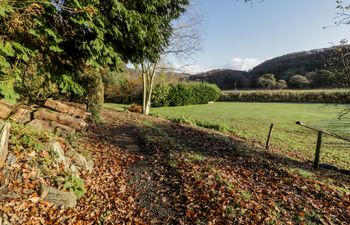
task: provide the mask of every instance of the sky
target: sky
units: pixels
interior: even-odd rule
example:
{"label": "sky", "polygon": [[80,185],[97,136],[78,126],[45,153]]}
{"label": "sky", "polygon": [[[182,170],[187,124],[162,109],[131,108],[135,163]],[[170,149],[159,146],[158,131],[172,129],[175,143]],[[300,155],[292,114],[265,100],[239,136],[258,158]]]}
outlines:
{"label": "sky", "polygon": [[191,73],[196,73],[214,69],[227,69],[248,70],[267,59],[293,52],[309,50],[328,47],[338,43],[341,39],[350,38],[350,25],[333,26],[336,19],[336,0],[255,0],[253,5],[245,3],[241,0],[192,0],[194,3],[190,10],[192,14],[198,15],[202,18],[202,23],[200,27],[201,45],[202,51],[195,53],[186,64],[185,71]]}

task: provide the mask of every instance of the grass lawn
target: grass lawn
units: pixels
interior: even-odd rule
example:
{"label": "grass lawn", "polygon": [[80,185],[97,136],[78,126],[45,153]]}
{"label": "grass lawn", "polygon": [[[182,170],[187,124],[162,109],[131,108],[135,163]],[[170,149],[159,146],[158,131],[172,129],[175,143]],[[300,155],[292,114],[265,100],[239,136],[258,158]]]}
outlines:
{"label": "grass lawn", "polygon": [[[271,123],[275,123],[271,145],[278,148],[273,150],[280,154],[301,160],[313,160],[316,142],[316,132],[296,125],[295,122],[299,121],[337,133],[337,134],[350,136],[350,121],[349,117],[342,120],[338,120],[338,114],[346,106],[341,106],[322,104],[298,104],[276,103],[243,103],[231,102],[229,103],[220,102],[212,104],[175,107],[152,108],[151,114],[169,119],[174,118],[185,117],[193,120],[206,121],[227,126],[236,134],[241,137],[253,141],[257,141],[264,144]],[[350,169],[350,143],[345,142],[331,137],[325,136],[323,142],[321,153],[321,162],[332,164],[345,169]]]}
{"label": "grass lawn", "polygon": [[129,106],[127,105],[122,104],[108,103],[104,103],[104,107],[106,108],[115,110],[119,111],[123,111]]}

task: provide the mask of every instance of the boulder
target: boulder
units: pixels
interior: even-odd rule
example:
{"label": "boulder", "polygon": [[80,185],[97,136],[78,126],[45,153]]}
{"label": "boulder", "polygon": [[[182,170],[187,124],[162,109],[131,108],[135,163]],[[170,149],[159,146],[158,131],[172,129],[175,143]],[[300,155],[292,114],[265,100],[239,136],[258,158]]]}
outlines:
{"label": "boulder", "polygon": [[52,132],[57,132],[65,135],[69,134],[73,134],[75,133],[75,129],[72,128],[58,123],[57,122],[40,120],[41,119],[35,119],[28,123],[28,125],[32,127],[43,131]]}
{"label": "boulder", "polygon": [[82,118],[84,119],[86,115],[85,114],[85,110],[75,106],[66,104],[59,101],[56,101],[52,99],[47,99],[45,102],[44,106],[51,109],[55,110],[55,111],[67,114],[73,116],[73,117]]}
{"label": "boulder", "polygon": [[0,169],[2,168],[7,158],[8,152],[8,143],[10,132],[11,125],[8,123],[0,123]]}
{"label": "boulder", "polygon": [[65,125],[80,131],[86,128],[87,124],[83,119],[75,118],[74,117],[63,113],[57,112],[52,111],[47,109],[41,108],[34,113],[34,118],[36,119],[49,121],[53,121],[63,125]]}
{"label": "boulder", "polygon": [[12,115],[11,115],[10,119],[18,123],[23,123],[21,124],[31,121],[32,115],[33,110],[31,108],[24,106],[20,106],[14,111],[16,112]]}
{"label": "boulder", "polygon": [[67,156],[70,157],[75,165],[78,166],[79,170],[82,171],[87,171],[90,173],[92,173],[94,168],[94,164],[92,160],[86,158],[86,157],[79,153],[74,149],[70,149],[67,153]]}
{"label": "boulder", "polygon": [[54,204],[58,206],[63,206],[72,208],[76,206],[77,202],[77,198],[75,194],[72,192],[67,192],[61,191],[55,188],[49,186],[43,185],[42,184],[41,192],[41,196],[40,196],[43,200]]}
{"label": "boulder", "polygon": [[70,166],[71,162],[70,161],[65,155],[64,151],[61,146],[60,143],[56,142],[52,142],[54,143],[50,143],[50,150],[55,156],[55,161],[58,163],[63,165],[65,172],[71,172],[70,170]]}
{"label": "boulder", "polygon": [[13,110],[13,106],[1,100],[0,101],[0,119],[5,119],[9,117]]}

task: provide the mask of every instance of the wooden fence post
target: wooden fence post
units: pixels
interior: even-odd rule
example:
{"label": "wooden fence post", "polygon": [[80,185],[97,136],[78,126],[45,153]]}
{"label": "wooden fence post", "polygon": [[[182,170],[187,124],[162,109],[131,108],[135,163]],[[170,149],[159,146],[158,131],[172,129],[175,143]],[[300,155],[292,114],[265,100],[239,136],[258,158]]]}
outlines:
{"label": "wooden fence post", "polygon": [[316,148],[315,157],[314,164],[313,166],[314,170],[318,170],[319,168],[320,157],[320,153],[322,142],[322,133],[323,133],[322,131],[318,131],[317,145]]}
{"label": "wooden fence post", "polygon": [[265,149],[267,149],[268,151],[269,147],[270,137],[271,137],[274,124],[272,123],[270,126],[270,128],[266,143]]}

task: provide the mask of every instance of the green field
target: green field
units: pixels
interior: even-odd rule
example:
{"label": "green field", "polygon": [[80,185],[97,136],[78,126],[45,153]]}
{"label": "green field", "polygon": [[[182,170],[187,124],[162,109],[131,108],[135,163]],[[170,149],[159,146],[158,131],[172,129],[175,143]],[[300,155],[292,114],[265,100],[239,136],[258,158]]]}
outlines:
{"label": "green field", "polygon": [[[267,136],[270,124],[274,122],[275,126],[272,138],[271,143],[277,153],[283,155],[301,160],[313,160],[316,142],[316,132],[296,125],[295,122],[299,121],[337,133],[337,134],[350,136],[350,118],[338,119],[338,113],[346,107],[342,106],[319,104],[296,104],[274,103],[227,103],[219,102],[213,104],[176,107],[153,108],[152,114],[160,117],[169,118],[178,118],[184,116],[189,119],[212,122],[230,127],[234,133],[243,138],[253,141],[257,141],[263,145]],[[350,147],[349,143],[330,137],[325,137],[323,141],[321,156],[321,162],[332,164],[345,169],[350,169]]]}
{"label": "green field", "polygon": [[121,111],[125,111],[127,109],[128,105],[122,104],[108,103],[104,103],[104,108],[112,109],[114,110]]}

